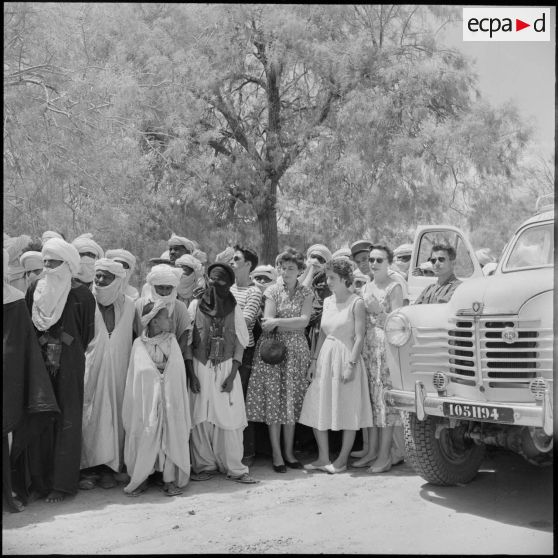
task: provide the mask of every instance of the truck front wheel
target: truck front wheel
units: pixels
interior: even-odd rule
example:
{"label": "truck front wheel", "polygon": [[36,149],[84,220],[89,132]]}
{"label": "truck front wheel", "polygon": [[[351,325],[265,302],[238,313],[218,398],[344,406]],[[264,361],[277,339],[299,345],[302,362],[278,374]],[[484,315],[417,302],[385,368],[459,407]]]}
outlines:
{"label": "truck front wheel", "polygon": [[449,424],[448,420],[440,417],[428,416],[421,422],[414,413],[403,413],[406,452],[408,460],[417,473],[427,481],[435,485],[448,486],[467,483],[473,479],[477,473],[484,456],[484,445],[479,445],[468,439],[464,435],[467,429],[467,422],[452,428],[440,428],[438,438],[436,438],[437,425]]}

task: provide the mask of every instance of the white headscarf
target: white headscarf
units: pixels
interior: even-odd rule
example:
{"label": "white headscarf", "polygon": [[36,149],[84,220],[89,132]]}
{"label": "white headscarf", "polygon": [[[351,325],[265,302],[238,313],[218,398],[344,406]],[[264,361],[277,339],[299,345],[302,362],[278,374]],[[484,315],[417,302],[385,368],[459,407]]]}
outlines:
{"label": "white headscarf", "polygon": [[79,266],[79,253],[75,247],[61,239],[53,238],[45,243],[42,249],[43,260],[48,259],[63,260],[62,264],[55,268],[45,268],[43,277],[37,281],[36,287],[33,296],[32,320],[36,328],[41,331],[46,331],[59,320],[64,309],[71,286],[71,275],[76,272]]}
{"label": "white headscarf", "polygon": [[121,263],[115,261],[107,258],[101,258],[95,262],[95,271],[104,270],[116,276],[110,285],[103,286],[93,285],[93,293],[97,301],[103,306],[108,306],[114,304],[117,299],[122,296],[126,277],[126,271]]}
{"label": "white headscarf", "polygon": [[43,268],[43,260],[41,252],[33,251],[27,251],[22,254],[20,258],[20,262],[26,272],[41,269]]}
{"label": "white headscarf", "polygon": [[93,281],[95,274],[95,259],[103,258],[104,253],[101,247],[92,238],[92,233],[84,233],[74,239],[72,243],[79,253],[86,252],[90,252],[96,255],[96,258],[92,258],[88,256],[82,256],[79,271],[74,276],[84,283],[90,283]]}
{"label": "white headscarf", "polygon": [[192,254],[196,248],[195,244],[190,240],[185,237],[180,237],[173,233],[171,237],[168,241],[168,246],[182,245],[187,249],[190,254]]}
{"label": "white headscarf", "polygon": [[8,278],[9,283],[18,283],[24,277],[25,270],[20,263],[19,259],[24,250],[32,241],[31,237],[27,235],[22,235],[15,237],[10,237],[4,233],[4,241],[3,246],[7,251],[9,255],[9,260],[7,268]]}
{"label": "white headscarf", "polygon": [[42,240],[42,244],[44,245],[46,241],[52,238],[58,238],[63,239],[62,235],[55,231],[49,231],[51,230],[43,232],[41,240]]}
{"label": "white headscarf", "polygon": [[105,257],[118,262],[126,262],[130,268],[125,269],[126,275],[124,282],[124,292],[133,298],[138,296],[137,290],[130,286],[129,283],[134,271],[136,263],[136,257],[128,251],[124,249],[112,249],[105,252]]}
{"label": "white headscarf", "polygon": [[203,278],[203,269],[202,265],[198,259],[192,255],[186,254],[178,258],[175,262],[175,266],[179,268],[182,266],[186,266],[192,269],[194,272],[187,276],[183,271],[180,277],[180,282],[177,288],[177,293],[181,298],[189,301],[193,296],[193,291],[198,285],[201,278]]}
{"label": "white headscarf", "polygon": [[24,298],[24,293],[18,289],[14,287],[9,284],[8,275],[8,270],[9,254],[7,250],[3,248],[3,304],[7,304]]}
{"label": "white headscarf", "polygon": [[327,262],[332,259],[332,255],[329,249],[325,245],[321,244],[316,244],[309,247],[307,251],[307,259],[310,259],[310,256],[315,253],[323,257],[323,259]]}
{"label": "white headscarf", "polygon": [[[159,264],[152,267],[146,278],[146,281],[149,286],[151,291],[148,295],[148,299],[154,302],[161,301],[167,306],[169,316],[171,316],[173,312],[177,295],[177,287],[180,281],[180,278],[183,272],[182,269],[172,267],[166,264]],[[154,287],[158,285],[171,285],[173,288],[171,294],[163,296],[158,294]]]}
{"label": "white headscarf", "polygon": [[[276,268],[270,265],[260,265],[251,272],[250,277],[255,284],[259,287],[262,292],[277,282],[278,274]],[[265,276],[269,278],[271,282],[265,283],[260,283],[254,278],[258,276]]]}
{"label": "white headscarf", "polygon": [[232,260],[235,252],[233,248],[229,246],[227,246],[224,251],[216,255],[215,262],[220,262],[229,264]]}

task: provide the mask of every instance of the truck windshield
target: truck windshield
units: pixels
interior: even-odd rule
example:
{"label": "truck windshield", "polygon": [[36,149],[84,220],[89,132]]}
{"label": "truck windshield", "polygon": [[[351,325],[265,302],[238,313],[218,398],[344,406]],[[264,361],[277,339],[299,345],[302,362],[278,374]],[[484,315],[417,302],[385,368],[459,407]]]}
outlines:
{"label": "truck windshield", "polygon": [[520,269],[547,266],[553,265],[554,242],[552,224],[546,223],[526,229],[519,235],[503,267],[503,271],[510,271]]}

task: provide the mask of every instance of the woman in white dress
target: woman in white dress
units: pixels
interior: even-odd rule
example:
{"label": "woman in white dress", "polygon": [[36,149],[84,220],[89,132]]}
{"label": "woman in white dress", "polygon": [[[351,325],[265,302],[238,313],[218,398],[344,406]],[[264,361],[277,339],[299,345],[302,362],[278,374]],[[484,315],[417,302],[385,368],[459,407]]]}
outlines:
{"label": "woman in white dress", "polygon": [[[327,285],[333,294],[325,299],[318,342],[308,370],[308,379],[312,381],[305,395],[299,423],[313,427],[319,451],[318,460],[304,466],[308,470],[319,469],[333,474],[346,471],[347,461],[358,429],[372,426],[372,414],[365,368],[361,354],[365,329],[365,308],[361,298],[350,290],[353,280],[351,263],[344,258],[331,260],[326,266]],[[328,430],[343,430],[342,445],[339,455],[332,463],[329,457]]]}

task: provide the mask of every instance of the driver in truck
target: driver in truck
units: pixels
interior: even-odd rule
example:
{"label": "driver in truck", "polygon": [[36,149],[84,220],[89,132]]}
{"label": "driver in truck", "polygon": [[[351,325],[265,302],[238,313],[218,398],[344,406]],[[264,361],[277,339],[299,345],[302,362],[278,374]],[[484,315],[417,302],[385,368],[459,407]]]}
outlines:
{"label": "driver in truck", "polygon": [[441,244],[437,244],[432,247],[431,255],[429,261],[431,263],[434,274],[439,280],[424,289],[417,299],[415,304],[424,304],[447,303],[451,298],[455,290],[462,282],[454,275],[454,265],[456,257],[456,253],[452,246]]}

